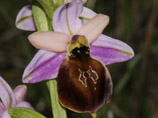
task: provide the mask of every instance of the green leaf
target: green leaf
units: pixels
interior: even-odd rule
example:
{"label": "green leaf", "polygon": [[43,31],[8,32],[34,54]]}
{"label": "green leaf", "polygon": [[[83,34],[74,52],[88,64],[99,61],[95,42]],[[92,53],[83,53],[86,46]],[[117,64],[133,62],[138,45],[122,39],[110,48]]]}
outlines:
{"label": "green leaf", "polygon": [[49,30],[49,26],[48,23],[49,25],[47,18],[47,17],[43,9],[37,4],[33,4],[32,7],[33,16],[35,21],[36,26],[38,31],[48,31]]}
{"label": "green leaf", "polygon": [[35,111],[31,109],[21,107],[17,107],[15,108],[11,108],[9,109],[9,113],[11,116],[11,118],[46,118],[46,117],[36,111]]}
{"label": "green leaf", "polygon": [[52,108],[53,115],[54,117],[52,118],[67,118],[66,112],[64,108],[59,104],[57,90],[57,84],[56,80],[51,80],[47,82],[47,85],[50,93]]}

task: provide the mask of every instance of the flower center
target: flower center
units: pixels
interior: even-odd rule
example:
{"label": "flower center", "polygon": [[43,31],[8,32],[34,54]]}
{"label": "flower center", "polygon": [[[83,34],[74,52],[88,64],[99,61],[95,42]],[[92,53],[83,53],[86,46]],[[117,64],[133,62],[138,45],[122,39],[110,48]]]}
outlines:
{"label": "flower center", "polygon": [[67,52],[69,57],[72,58],[78,58],[82,56],[80,55],[85,55],[83,54],[89,55],[89,45],[87,40],[85,36],[79,35],[74,35],[72,38],[72,39],[69,44],[68,47],[68,48]]}

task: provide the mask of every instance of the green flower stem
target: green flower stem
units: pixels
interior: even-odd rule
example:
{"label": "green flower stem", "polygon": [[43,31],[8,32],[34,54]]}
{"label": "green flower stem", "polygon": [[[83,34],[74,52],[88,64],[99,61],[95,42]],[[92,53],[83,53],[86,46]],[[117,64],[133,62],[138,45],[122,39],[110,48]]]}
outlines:
{"label": "green flower stem", "polygon": [[[51,80],[47,82],[47,84],[50,94],[52,107],[53,115],[54,117],[52,118],[67,118],[66,112],[64,108],[62,108],[60,104],[59,105],[57,90],[57,85],[56,80]],[[52,25],[50,23],[50,18],[48,18],[46,14],[42,8],[41,8],[39,4],[35,3],[32,7],[33,16],[35,21],[36,26],[38,31],[45,31],[52,30]]]}
{"label": "green flower stem", "polygon": [[56,80],[51,80],[47,82],[47,85],[50,92],[51,101],[52,103],[51,102],[52,105],[53,110],[52,108],[52,110],[54,118],[67,118],[66,112],[64,108],[59,104],[58,99],[57,88],[57,84]]}

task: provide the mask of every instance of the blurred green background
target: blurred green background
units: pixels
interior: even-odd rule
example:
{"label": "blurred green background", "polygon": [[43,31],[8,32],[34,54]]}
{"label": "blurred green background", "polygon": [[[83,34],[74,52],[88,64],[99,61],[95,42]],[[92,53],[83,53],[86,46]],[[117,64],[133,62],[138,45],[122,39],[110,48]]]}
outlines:
{"label": "blurred green background", "polygon": [[[127,62],[109,65],[107,66],[111,74],[113,83],[113,94],[111,102],[98,111],[98,118],[158,118],[158,0],[93,0],[89,0],[86,6],[91,8],[98,13],[107,14],[110,18],[110,23],[104,31],[105,34],[110,36],[121,40],[127,43],[134,49],[135,53],[135,57],[131,60]],[[27,32],[16,29],[15,24],[15,19],[18,12],[23,6],[29,3],[27,0],[1,0],[0,3],[0,75],[5,78],[8,83],[14,88],[17,84],[22,84],[21,80],[24,69],[33,57],[37,50],[28,42],[27,37],[31,32]],[[28,85],[28,90],[27,99],[33,106],[36,110],[51,118],[51,109],[48,91],[44,83],[40,83],[36,84]],[[79,114],[69,111],[67,111],[69,118],[90,118],[90,114]]]}

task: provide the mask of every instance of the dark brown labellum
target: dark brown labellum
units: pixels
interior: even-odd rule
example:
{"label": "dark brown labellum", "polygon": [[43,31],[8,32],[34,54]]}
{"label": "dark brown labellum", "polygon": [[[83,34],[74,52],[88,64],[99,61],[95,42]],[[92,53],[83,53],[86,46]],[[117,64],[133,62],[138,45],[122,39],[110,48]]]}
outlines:
{"label": "dark brown labellum", "polygon": [[73,49],[70,56],[66,58],[65,58],[60,67],[57,79],[58,91],[58,95],[60,103],[65,107],[69,109],[74,111],[83,113],[84,112],[95,112],[101,107],[105,104],[108,103],[111,97],[112,91],[112,84],[110,76],[108,71],[106,67],[99,61],[91,57],[89,53],[89,47],[83,46],[79,47],[77,47]]}

